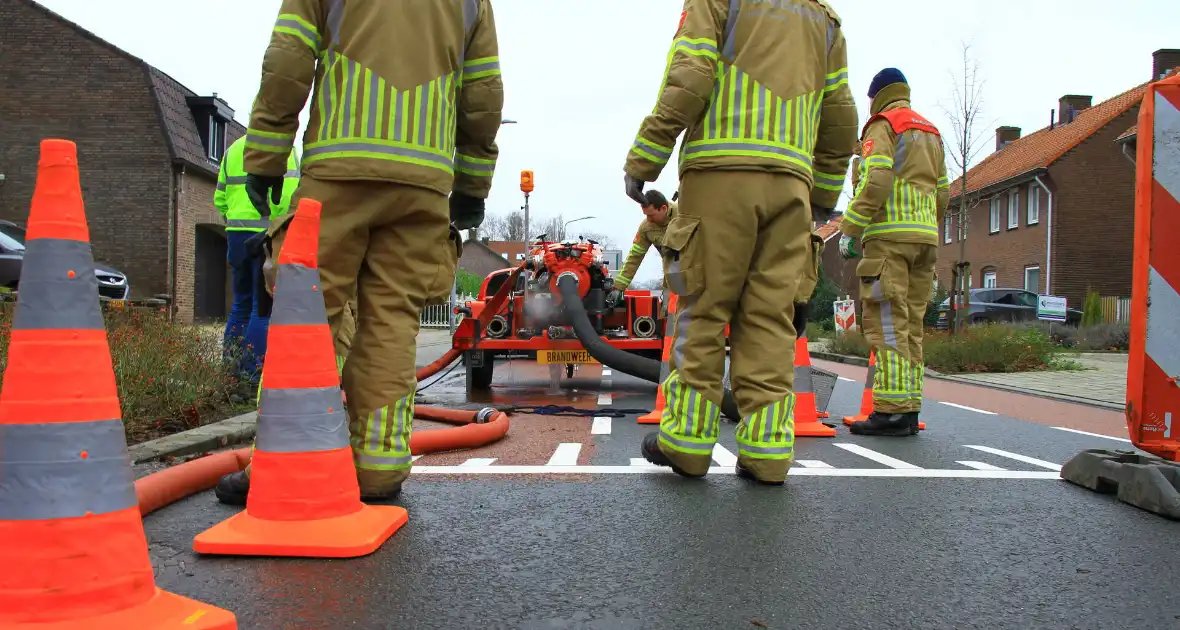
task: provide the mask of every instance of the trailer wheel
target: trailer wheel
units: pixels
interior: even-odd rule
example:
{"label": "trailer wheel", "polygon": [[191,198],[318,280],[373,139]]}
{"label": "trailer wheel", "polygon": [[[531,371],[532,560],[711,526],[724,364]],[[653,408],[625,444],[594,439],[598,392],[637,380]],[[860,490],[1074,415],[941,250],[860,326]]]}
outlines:
{"label": "trailer wheel", "polygon": [[484,351],[464,351],[463,357],[466,368],[466,387],[468,391],[489,389],[494,376],[494,358],[491,353]]}

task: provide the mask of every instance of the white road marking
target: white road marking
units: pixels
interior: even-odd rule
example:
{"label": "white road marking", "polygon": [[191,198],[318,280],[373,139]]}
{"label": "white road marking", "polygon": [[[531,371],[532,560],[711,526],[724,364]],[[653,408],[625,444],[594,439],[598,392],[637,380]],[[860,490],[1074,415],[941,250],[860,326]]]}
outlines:
{"label": "white road marking", "polygon": [[416,455],[412,456],[412,462],[415,462],[424,456],[425,455]]}
{"label": "white road marking", "polygon": [[649,462],[644,458],[630,458],[630,466],[651,466],[650,462]]}
{"label": "white road marking", "polygon": [[608,377],[612,375],[612,371],[609,369],[605,369],[605,367],[602,371],[601,376],[604,377]]}
{"label": "white road marking", "polygon": [[1057,471],[1061,471],[1061,466],[1054,463],[990,447],[974,445],[963,445],[969,448],[985,452],[1030,464]]}
{"label": "white road marking", "polygon": [[591,434],[599,435],[611,433],[612,425],[612,418],[604,416],[602,417],[594,417],[591,429]]}
{"label": "white road marking", "polygon": [[849,378],[841,376],[840,377],[839,375],[838,380],[842,381],[851,382],[857,382],[853,379]]}
{"label": "white road marking", "polygon": [[611,394],[607,393],[599,394],[598,401],[597,405],[612,405],[612,398]]}
{"label": "white road marking", "polygon": [[737,457],[725,447],[717,442],[714,446],[712,456],[713,461],[719,466],[725,467],[728,466],[734,466],[737,462]]}
{"label": "white road marking", "polygon": [[798,460],[794,463],[805,468],[819,468],[830,469],[833,467],[823,461],[815,460]]}
{"label": "white road marking", "polygon": [[978,470],[1002,471],[1006,469],[982,462],[974,461],[957,461],[956,463]]}
{"label": "white road marking", "polygon": [[577,461],[582,445],[581,443],[560,443],[546,465],[552,467],[577,467]]}
{"label": "white road marking", "polygon": [[1063,427],[1056,427],[1055,425],[1054,429],[1060,430],[1073,433],[1119,441],[1129,443],[1133,443],[1130,439],[1112,436],[1089,432]]}
{"label": "white road marking", "polygon": [[833,443],[834,446],[877,462],[894,469],[900,469],[921,470],[921,467],[903,461],[855,444],[839,443]]}
{"label": "white road marking", "polygon": [[463,462],[460,466],[465,467],[470,467],[489,466],[495,462],[497,458],[472,458]]}
{"label": "white road marking", "polygon": [[[791,467],[789,476],[905,478],[992,479],[1060,480],[1059,472],[1035,471],[1007,471],[948,469],[900,469],[886,468],[864,469],[820,468]],[[414,474],[459,475],[508,475],[531,474],[549,475],[560,474],[673,474],[670,468],[637,464],[632,466],[560,465],[495,465],[478,467],[450,466],[416,466],[411,469]],[[735,467],[714,466],[709,469],[709,475],[735,475]]]}
{"label": "white road marking", "polygon": [[998,415],[997,413],[979,409],[972,407],[954,403],[941,401],[935,401],[941,404],[954,407],[965,410],[979,413],[987,415]]}

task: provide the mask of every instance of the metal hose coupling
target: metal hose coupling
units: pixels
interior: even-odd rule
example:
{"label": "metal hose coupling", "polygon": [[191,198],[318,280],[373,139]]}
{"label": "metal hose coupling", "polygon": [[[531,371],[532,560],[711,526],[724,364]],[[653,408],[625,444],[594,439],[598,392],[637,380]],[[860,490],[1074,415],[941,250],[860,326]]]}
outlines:
{"label": "metal hose coupling", "polygon": [[476,415],[475,420],[475,424],[484,424],[489,422],[498,411],[496,408],[486,407],[479,410]]}

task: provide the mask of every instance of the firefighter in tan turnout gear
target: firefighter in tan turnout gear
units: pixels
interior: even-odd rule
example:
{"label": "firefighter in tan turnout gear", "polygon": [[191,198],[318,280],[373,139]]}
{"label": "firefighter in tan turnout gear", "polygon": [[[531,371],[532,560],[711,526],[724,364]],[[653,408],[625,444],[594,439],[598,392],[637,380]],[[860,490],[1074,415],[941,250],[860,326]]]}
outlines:
{"label": "firefighter in tan turnout gear", "polygon": [[877,365],[873,388],[873,412],[867,420],[851,424],[852,433],[868,435],[906,436],[918,434],[924,372],[922,339],[924,314],[931,295],[937,257],[939,230],[950,197],[942,141],[937,128],[910,108],[910,89],[902,72],[889,67],[874,77],[869,90],[871,119],[865,125],[861,141],[862,171],[854,195],[841,223],[840,253],[847,259],[860,256],[856,241],[863,242],[863,257],[858,264],[864,335],[876,353]]}
{"label": "firefighter in tan turnout gear", "polygon": [[793,308],[811,258],[812,220],[827,220],[841,193],[857,137],[857,113],[847,82],[846,46],[835,11],[819,0],[687,0],[670,50],[664,83],[654,111],[645,118],[625,161],[626,194],[641,204],[644,182],[654,182],[672,155],[678,137],[686,131],[679,153],[679,210],[664,234],[666,282],[680,296],[668,376],[661,386],[667,403],[658,432],[646,436],[641,447],[646,459],[690,478],[706,475],[718,437],[725,355],[724,326],[731,323],[731,384],[742,418],[737,429],[739,475],[770,484],[783,484],[794,457]]}
{"label": "firefighter in tan turnout gear", "polygon": [[[338,341],[348,302],[355,296],[356,330],[341,374],[350,420],[351,444],[363,499],[396,496],[411,469],[410,437],[415,395],[415,341],[424,304],[448,297],[461,247],[458,230],[480,225],[498,154],[495,140],[502,118],[503,93],[499,67],[497,37],[490,0],[457,0],[448,2],[312,0],[283,0],[263,62],[261,87],[251,115],[244,163],[252,193],[260,199],[281,192],[281,178],[295,141],[299,115],[311,93],[312,106],[303,145],[300,184],[292,203],[306,197],[322,203],[319,266],[328,320]],[[248,493],[249,475],[240,473],[223,478],[217,489],[221,501],[241,503]],[[286,223],[274,223],[268,232],[272,262],[282,245]]]}
{"label": "firefighter in tan turnout gear", "polygon": [[[644,201],[641,207],[646,218],[639,226],[632,246],[622,268],[614,277],[611,301],[615,304],[622,303],[623,293],[628,288],[650,248],[655,245],[657,251],[661,251],[667,226],[677,213],[677,204],[669,201],[660,191],[649,190],[643,193]],[[667,299],[662,301],[662,312],[666,307]],[[667,287],[665,279],[663,288]]]}

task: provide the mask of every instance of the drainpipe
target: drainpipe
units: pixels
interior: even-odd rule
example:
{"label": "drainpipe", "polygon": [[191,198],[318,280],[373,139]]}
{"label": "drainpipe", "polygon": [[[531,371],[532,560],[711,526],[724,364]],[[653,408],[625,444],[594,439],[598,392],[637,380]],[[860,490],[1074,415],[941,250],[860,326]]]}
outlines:
{"label": "drainpipe", "polygon": [[1128,142],[1124,142],[1122,145],[1122,154],[1130,161],[1132,165],[1136,165],[1136,157],[1128,151]]}
{"label": "drainpipe", "polygon": [[1046,252],[1044,280],[1045,280],[1045,294],[1051,295],[1051,255],[1052,233],[1053,199],[1053,192],[1045,185],[1040,176],[1034,178],[1035,183],[1046,192],[1048,199],[1046,217]]}
{"label": "drainpipe", "polygon": [[183,179],[186,167],[182,166],[172,168],[173,178],[168,222],[169,228],[168,232],[169,280],[168,292],[171,297],[171,303],[169,307],[170,316],[175,317],[177,300],[176,291],[177,253],[176,231],[183,187]]}

